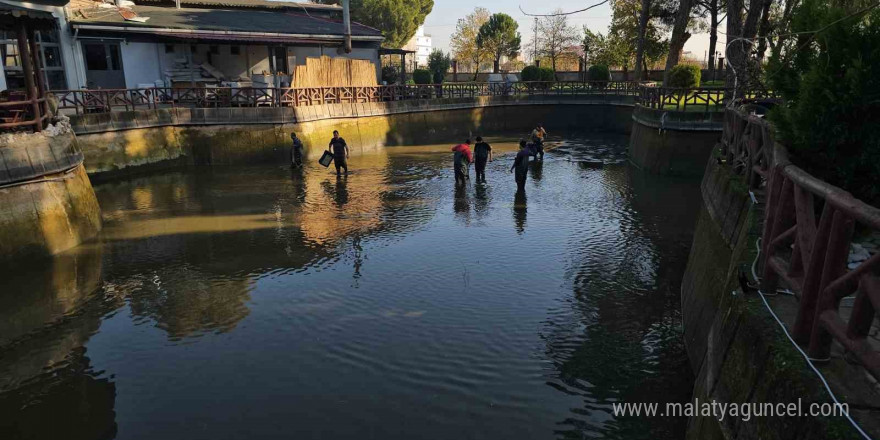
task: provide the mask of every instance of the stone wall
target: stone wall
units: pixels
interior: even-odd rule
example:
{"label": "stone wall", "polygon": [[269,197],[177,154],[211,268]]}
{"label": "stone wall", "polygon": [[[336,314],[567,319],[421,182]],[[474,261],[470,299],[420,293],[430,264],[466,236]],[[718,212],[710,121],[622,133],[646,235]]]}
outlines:
{"label": "stone wall", "polygon": [[633,112],[631,136],[629,146],[629,159],[636,166],[648,172],[666,175],[699,176],[703,175],[706,162],[713,147],[720,137],[723,129],[723,112],[688,112],[666,111],[636,106]]}
{"label": "stone wall", "polygon": [[[756,255],[755,242],[760,234],[760,218],[763,214],[753,205],[743,178],[731,173],[728,166],[718,164],[713,156],[708,162],[702,185],[703,208],[698,220],[687,268],[682,283],[682,313],[686,347],[691,364],[697,376],[692,400],[703,403],[716,401],[720,404],[803,403],[804,411],[813,402],[830,402],[830,398],[819,381],[783,333],[756,293],[744,294],[739,288],[737,273],[748,270]],[[752,417],[748,420],[729,416],[720,421],[713,417],[699,417],[690,418],[686,439],[698,440],[767,439],[852,439],[859,438],[852,427],[843,418],[817,417]]]}
{"label": "stone wall", "polygon": [[100,209],[77,147],[74,134],[70,130],[55,133],[55,126],[41,133],[6,135],[0,139],[0,200],[0,258],[7,264],[17,263],[35,256],[56,254],[71,248],[96,235],[101,227]]}
{"label": "stone wall", "polygon": [[325,148],[335,129],[348,141],[354,155],[386,146],[460,142],[470,135],[526,133],[538,122],[543,122],[552,131],[605,130],[628,134],[631,127],[632,96],[564,97],[519,97],[486,97],[348,104],[336,104],[291,108],[240,108],[196,109],[182,108],[120,112],[74,117],[73,122],[89,174],[102,177],[160,167],[178,166],[184,164],[224,164],[274,162],[282,163],[289,160],[290,133],[295,131],[305,144],[307,157],[318,157]]}

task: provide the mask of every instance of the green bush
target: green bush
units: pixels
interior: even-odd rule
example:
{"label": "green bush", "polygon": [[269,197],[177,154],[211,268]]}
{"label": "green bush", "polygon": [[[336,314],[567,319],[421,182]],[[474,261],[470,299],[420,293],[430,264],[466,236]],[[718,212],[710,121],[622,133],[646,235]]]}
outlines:
{"label": "green bush", "polygon": [[589,81],[611,81],[611,73],[609,67],[606,65],[594,65],[589,68],[587,73],[587,77]]}
{"label": "green bush", "polygon": [[433,75],[429,70],[425,69],[415,69],[413,72],[412,77],[415,84],[431,84],[433,80]]}
{"label": "green bush", "polygon": [[391,65],[386,65],[388,66],[383,66],[381,71],[382,77],[382,81],[389,85],[397,82],[399,78],[399,67]]}
{"label": "green bush", "polygon": [[435,84],[442,84],[445,80],[445,75],[451,65],[451,59],[449,55],[436,48],[429,56],[428,61],[428,70],[432,72],[433,82]]}
{"label": "green bush", "polygon": [[539,81],[540,75],[538,66],[530,65],[522,69],[521,74],[521,81]]}
{"label": "green bush", "polygon": [[539,81],[550,82],[556,81],[555,72],[552,68],[548,67],[540,67],[538,70],[539,77]]}
{"label": "green bush", "polygon": [[677,88],[697,88],[700,86],[701,78],[701,70],[699,66],[688,64],[679,64],[672,68],[669,75],[669,86]]}
{"label": "green bush", "polygon": [[805,0],[793,13],[791,32],[804,32],[816,29],[827,29],[814,35],[812,44],[805,46],[796,38],[789,39],[782,48],[775,50],[767,69],[771,88],[782,95],[785,103],[771,110],[770,117],[778,131],[778,139],[789,148],[792,161],[816,177],[848,191],[866,203],[880,207],[880,93],[880,10],[875,10],[853,19],[842,19],[853,12],[843,0]]}

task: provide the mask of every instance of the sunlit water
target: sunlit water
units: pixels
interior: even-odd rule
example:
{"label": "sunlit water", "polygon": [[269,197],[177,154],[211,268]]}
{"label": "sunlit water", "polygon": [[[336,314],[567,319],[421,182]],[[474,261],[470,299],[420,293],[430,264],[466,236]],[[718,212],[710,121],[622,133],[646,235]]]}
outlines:
{"label": "sunlit water", "polygon": [[351,176],[341,179],[315,163],[298,174],[281,165],[195,168],[95,186],[106,224],[100,239],[34,268],[4,273],[0,306],[0,438],[137,439],[349,438],[402,439],[538,439],[545,438],[682,439],[687,419],[614,417],[611,403],[687,401],[693,382],[680,335],[679,290],[699,201],[697,182],[650,177],[626,164],[625,137],[594,136],[569,139],[531,168],[525,194],[517,194],[510,168],[515,147],[509,143],[496,142],[496,160],[489,165],[487,182],[455,190],[449,147],[396,147],[350,160]]}

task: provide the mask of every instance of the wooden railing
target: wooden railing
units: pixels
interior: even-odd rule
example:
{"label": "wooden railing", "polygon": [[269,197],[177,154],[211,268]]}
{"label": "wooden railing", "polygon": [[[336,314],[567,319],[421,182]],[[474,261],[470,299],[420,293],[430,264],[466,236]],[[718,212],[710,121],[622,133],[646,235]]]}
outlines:
{"label": "wooden railing", "polygon": [[[654,87],[643,86],[639,88],[638,103],[643,107],[673,111],[697,111],[708,112],[723,111],[734,97],[734,88],[688,88]],[[758,100],[764,98],[775,98],[774,94],[765,90],[748,90],[741,93],[737,102]]]}
{"label": "wooden railing", "polygon": [[726,109],[721,144],[721,153],[727,163],[732,165],[737,173],[745,176],[749,189],[755,189],[760,185],[761,181],[769,178],[768,171],[772,163],[775,141],[772,126],[763,118],[735,109]]}
{"label": "wooden railing", "polygon": [[116,110],[156,109],[180,106],[191,107],[289,107],[344,103],[358,103],[426,99],[455,98],[468,98],[495,96],[634,96],[638,95],[638,85],[634,82],[517,82],[513,83],[447,83],[436,85],[410,85],[301,88],[263,88],[199,87],[180,88],[162,87],[134,89],[71,90],[55,92],[60,109],[72,109],[78,113],[103,113]]}
{"label": "wooden railing", "polygon": [[[766,180],[766,198],[760,264],[762,292],[772,293],[783,283],[799,300],[797,317],[792,332],[795,341],[808,348],[807,353],[813,359],[827,359],[830,355],[832,340],[836,340],[876,378],[880,380],[880,354],[869,341],[871,327],[880,305],[880,252],[857,265],[848,261],[855,230],[868,234],[880,232],[880,210],[857,199],[847,192],[816,178],[790,162],[783,147],[775,143],[772,126],[761,118],[735,110],[727,110],[724,133],[721,140],[722,155],[736,172],[747,177],[750,189],[759,190],[762,179]],[[840,311],[841,299],[851,295],[854,301],[852,310],[847,319]]]}

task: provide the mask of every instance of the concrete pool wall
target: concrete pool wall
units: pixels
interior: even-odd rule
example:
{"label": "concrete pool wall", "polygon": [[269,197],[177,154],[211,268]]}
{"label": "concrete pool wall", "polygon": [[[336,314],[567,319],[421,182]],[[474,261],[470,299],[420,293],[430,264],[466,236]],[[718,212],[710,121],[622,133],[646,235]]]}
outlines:
{"label": "concrete pool wall", "polygon": [[295,108],[275,108],[159,109],[77,116],[71,119],[85,157],[86,169],[91,176],[107,177],[149,168],[188,165],[284,162],[289,160],[290,132],[296,132],[305,143],[307,157],[317,158],[325,148],[334,130],[339,130],[356,155],[387,146],[460,142],[470,135],[487,135],[521,132],[524,136],[539,122],[544,122],[549,131],[593,130],[629,133],[632,125],[632,96],[601,96],[593,98],[532,96],[528,97],[499,97],[461,98],[373,103],[335,104]]}

